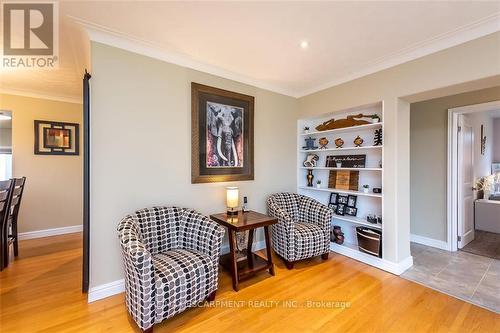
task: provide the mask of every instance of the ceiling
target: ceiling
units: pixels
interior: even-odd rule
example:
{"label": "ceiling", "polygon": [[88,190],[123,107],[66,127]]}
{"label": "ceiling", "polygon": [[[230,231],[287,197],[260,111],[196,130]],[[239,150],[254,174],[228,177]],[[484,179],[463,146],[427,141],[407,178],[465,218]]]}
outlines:
{"label": "ceiling", "polygon": [[[117,45],[133,42],[155,57],[292,96],[301,96],[358,77],[500,30],[500,2],[423,2],[176,2],[121,2],[65,1],[60,3],[60,69],[48,71],[1,72],[1,90],[21,91],[77,99],[81,98],[81,81],[84,69],[89,66],[89,49],[88,40],[80,24],[91,30],[112,35]],[[305,40],[309,43],[308,49],[302,49],[299,44]]]}

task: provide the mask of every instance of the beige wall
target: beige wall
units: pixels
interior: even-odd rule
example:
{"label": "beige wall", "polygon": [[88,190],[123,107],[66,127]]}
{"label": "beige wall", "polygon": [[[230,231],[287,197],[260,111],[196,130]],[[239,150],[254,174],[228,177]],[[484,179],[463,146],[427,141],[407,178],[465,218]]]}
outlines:
{"label": "beige wall", "polygon": [[493,147],[493,162],[500,163],[500,118],[496,118],[494,119],[493,128],[493,138],[494,142]]}
{"label": "beige wall", "polygon": [[500,33],[496,33],[398,66],[315,93],[299,99],[299,117],[306,117],[380,101],[384,103],[384,141],[383,176],[384,198],[383,202],[384,222],[384,239],[383,244],[384,258],[393,262],[401,262],[410,256],[409,244],[410,224],[410,139],[409,133],[410,123],[409,100],[431,94],[438,93],[447,87],[453,86],[457,89],[467,89],[466,85],[460,84],[500,75]]}
{"label": "beige wall", "polygon": [[82,156],[62,156],[34,155],[34,120],[47,120],[78,123],[82,124],[82,105],[48,100],[10,95],[0,94],[0,109],[12,110],[13,177],[27,176],[27,181],[19,217],[19,232],[24,232],[78,225],[82,224],[82,179],[83,175]]}
{"label": "beige wall", "polygon": [[116,227],[122,217],[140,208],[155,205],[175,205],[193,208],[205,214],[225,211],[225,187],[229,183],[199,184],[191,184],[191,99],[190,85],[192,81],[224,89],[255,96],[255,181],[231,182],[239,187],[241,196],[248,196],[250,208],[262,212],[266,212],[265,200],[270,193],[282,191],[294,191],[296,187],[296,143],[295,139],[297,103],[296,99],[174,65],[97,43],[92,43],[92,65],[91,94],[92,98],[91,149],[91,287],[114,281],[123,278],[122,261],[117,238]]}
{"label": "beige wall", "polygon": [[[411,104],[411,128],[410,132],[411,160],[411,233],[417,235],[447,242],[446,200],[447,172],[447,125],[448,109],[461,106],[483,103],[500,99],[500,86],[471,92],[454,95]],[[488,163],[483,161],[484,156],[476,153],[475,161],[476,165]],[[478,133],[478,123],[473,130]],[[479,173],[481,169],[477,168]]]}

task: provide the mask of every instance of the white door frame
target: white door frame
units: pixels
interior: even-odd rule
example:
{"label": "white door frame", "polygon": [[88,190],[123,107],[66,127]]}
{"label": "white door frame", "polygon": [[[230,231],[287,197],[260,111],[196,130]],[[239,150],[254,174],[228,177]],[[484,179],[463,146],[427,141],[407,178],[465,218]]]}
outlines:
{"label": "white door frame", "polygon": [[447,174],[447,246],[449,251],[458,251],[458,239],[457,237],[458,229],[458,163],[452,163],[458,160],[458,115],[496,110],[500,108],[500,100],[491,102],[452,108],[448,109],[448,123]]}

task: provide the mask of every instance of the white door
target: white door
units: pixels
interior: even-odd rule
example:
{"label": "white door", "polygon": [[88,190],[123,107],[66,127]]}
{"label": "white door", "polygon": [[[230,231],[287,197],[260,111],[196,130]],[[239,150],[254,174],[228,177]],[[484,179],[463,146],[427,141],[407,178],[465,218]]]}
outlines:
{"label": "white door", "polygon": [[458,158],[458,242],[458,248],[462,248],[474,239],[474,221],[473,212],[474,198],[473,191],[474,181],[473,172],[474,140],[473,128],[467,121],[466,116],[459,114],[458,123],[459,127],[458,132],[458,150],[457,154]]}

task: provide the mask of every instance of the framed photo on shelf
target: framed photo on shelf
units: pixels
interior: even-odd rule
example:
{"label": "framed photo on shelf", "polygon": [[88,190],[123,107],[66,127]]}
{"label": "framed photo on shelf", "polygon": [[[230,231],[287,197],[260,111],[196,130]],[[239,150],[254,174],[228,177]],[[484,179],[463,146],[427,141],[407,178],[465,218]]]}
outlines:
{"label": "framed photo on shelf", "polygon": [[332,192],[330,195],[329,203],[334,204],[336,204],[338,199],[338,193]]}
{"label": "framed photo on shelf", "polygon": [[336,213],[339,215],[344,215],[345,213],[346,205],[344,204],[339,204],[337,205],[337,209]]}
{"label": "framed photo on shelf", "polygon": [[345,213],[346,215],[355,216],[357,215],[357,208],[347,206],[345,209]]}
{"label": "framed photo on shelf", "polygon": [[337,204],[331,203],[329,203],[328,206],[330,208],[334,211],[335,214],[337,211]]}
{"label": "framed photo on shelf", "polygon": [[337,203],[340,204],[347,205],[348,203],[348,195],[338,195],[337,199]]}
{"label": "framed photo on shelf", "polygon": [[353,195],[348,195],[347,205],[348,207],[352,207],[355,208],[356,206],[357,200],[357,196]]}

